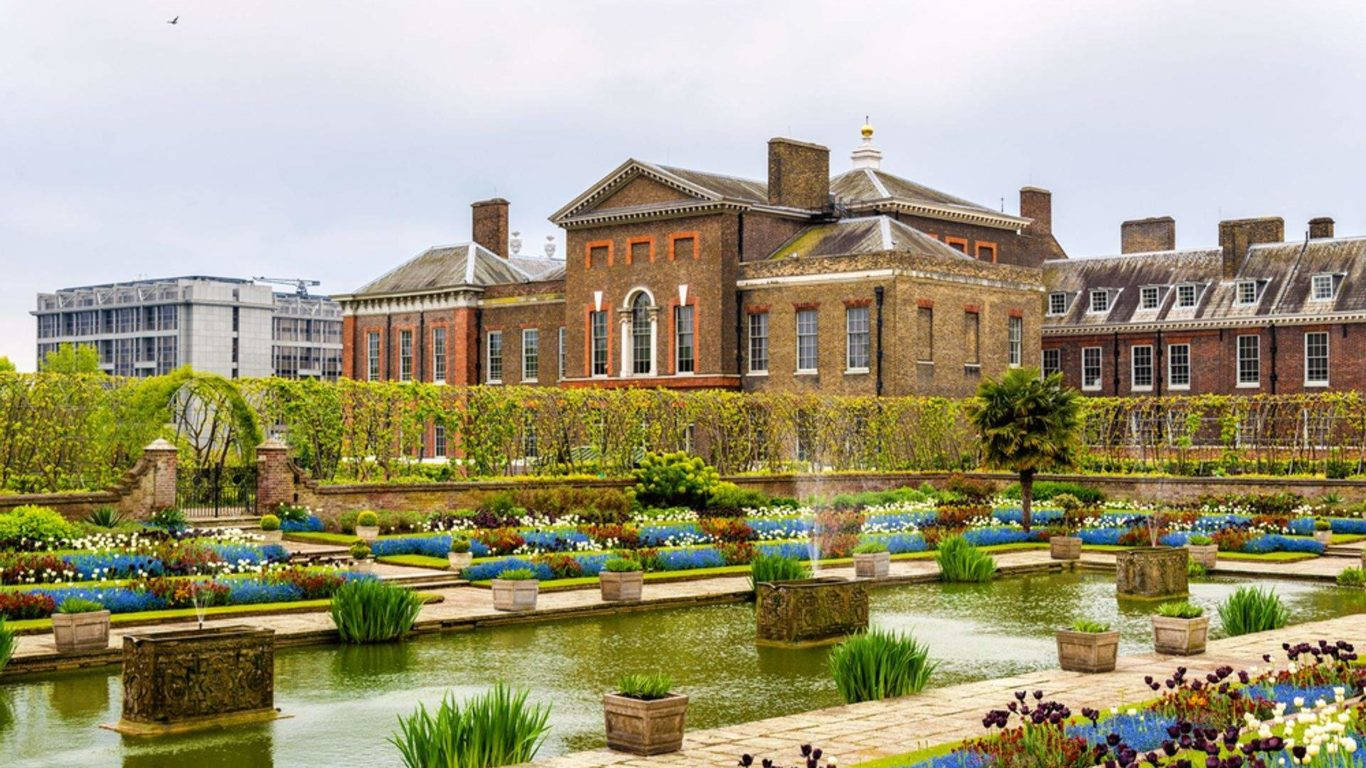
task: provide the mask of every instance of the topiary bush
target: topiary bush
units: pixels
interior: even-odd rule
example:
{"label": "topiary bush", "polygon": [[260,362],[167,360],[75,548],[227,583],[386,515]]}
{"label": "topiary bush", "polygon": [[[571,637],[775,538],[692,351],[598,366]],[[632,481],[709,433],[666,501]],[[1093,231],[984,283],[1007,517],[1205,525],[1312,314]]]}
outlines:
{"label": "topiary bush", "polygon": [[707,465],[701,458],[680,451],[666,454],[646,453],[633,473],[636,483],[636,499],[642,506],[682,506],[697,510],[705,508],[720,481],[716,469]]}
{"label": "topiary bush", "polygon": [[363,578],[349,581],[338,589],[332,598],[331,615],[343,642],[356,644],[382,642],[398,639],[410,630],[421,606],[421,601],[415,593],[405,588],[388,584],[374,578]]}
{"label": "topiary bush", "polygon": [[262,531],[276,531],[280,530],[281,524],[281,520],[277,516],[270,514],[266,514],[261,517],[259,526]]}

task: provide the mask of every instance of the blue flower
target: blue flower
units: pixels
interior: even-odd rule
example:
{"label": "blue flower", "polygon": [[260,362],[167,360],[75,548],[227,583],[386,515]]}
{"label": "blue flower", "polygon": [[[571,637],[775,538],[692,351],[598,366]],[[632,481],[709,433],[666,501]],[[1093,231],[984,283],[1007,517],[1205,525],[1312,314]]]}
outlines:
{"label": "blue flower", "polygon": [[[375,540],[370,547],[375,557],[413,554],[444,559],[450,551],[451,537],[447,535],[435,536],[413,536],[396,538],[380,539]],[[470,551],[475,551],[473,545]]]}

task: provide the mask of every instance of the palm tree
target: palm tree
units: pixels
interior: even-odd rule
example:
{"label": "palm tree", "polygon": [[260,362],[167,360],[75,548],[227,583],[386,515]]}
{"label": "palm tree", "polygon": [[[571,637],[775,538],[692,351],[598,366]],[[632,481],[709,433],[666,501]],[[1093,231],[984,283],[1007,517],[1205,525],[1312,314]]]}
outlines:
{"label": "palm tree", "polygon": [[1018,472],[1021,490],[1022,524],[1027,532],[1031,526],[1032,488],[1035,474],[1039,471],[1067,469],[1073,465],[1080,445],[1080,401],[1076,392],[1063,386],[1059,372],[1042,379],[1036,369],[1010,369],[998,381],[984,380],[979,386],[976,398],[969,405],[969,417],[979,433],[985,461],[988,466]]}

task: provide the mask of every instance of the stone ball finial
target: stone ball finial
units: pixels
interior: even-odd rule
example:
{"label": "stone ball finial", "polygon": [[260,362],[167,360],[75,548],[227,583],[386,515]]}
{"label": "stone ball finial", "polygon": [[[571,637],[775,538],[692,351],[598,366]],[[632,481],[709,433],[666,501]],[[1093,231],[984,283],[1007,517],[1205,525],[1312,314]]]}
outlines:
{"label": "stone ball finial", "polygon": [[553,235],[546,235],[546,242],[544,246],[544,251],[547,258],[553,258],[556,250],[556,245]]}
{"label": "stone ball finial", "polygon": [[519,231],[513,231],[509,242],[511,253],[514,255],[519,255],[522,242]]}

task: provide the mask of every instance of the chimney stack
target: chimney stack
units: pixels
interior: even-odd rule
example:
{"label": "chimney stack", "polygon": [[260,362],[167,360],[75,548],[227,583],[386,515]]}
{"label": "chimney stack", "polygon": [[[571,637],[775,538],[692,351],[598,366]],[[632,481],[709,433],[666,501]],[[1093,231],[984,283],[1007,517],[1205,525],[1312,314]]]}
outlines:
{"label": "chimney stack", "polygon": [[1330,217],[1316,217],[1308,221],[1310,239],[1330,239],[1334,237],[1334,231],[1335,221]]}
{"label": "chimney stack", "polygon": [[1121,254],[1175,250],[1175,222],[1171,216],[1163,216],[1124,221],[1121,225]]}
{"label": "chimney stack", "polygon": [[1224,279],[1231,279],[1237,275],[1246,256],[1249,246],[1261,243],[1276,243],[1284,241],[1284,220],[1279,217],[1262,217],[1246,219],[1220,221],[1219,226],[1219,244],[1222,251],[1222,271]]}
{"label": "chimney stack", "polygon": [[1031,219],[1033,223],[1029,227],[1035,232],[1041,234],[1051,234],[1051,191],[1041,188],[1029,186],[1020,188],[1019,197],[1019,206],[1020,216]]}
{"label": "chimney stack", "polygon": [[508,258],[509,202],[501,197],[472,203],[472,229],[474,242],[503,258]]}
{"label": "chimney stack", "polygon": [[768,143],[768,202],[773,205],[810,210],[824,210],[829,203],[829,149],[823,146],[784,138],[773,138]]}

